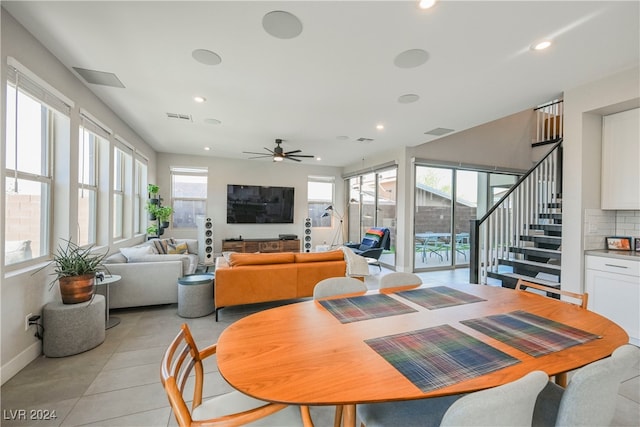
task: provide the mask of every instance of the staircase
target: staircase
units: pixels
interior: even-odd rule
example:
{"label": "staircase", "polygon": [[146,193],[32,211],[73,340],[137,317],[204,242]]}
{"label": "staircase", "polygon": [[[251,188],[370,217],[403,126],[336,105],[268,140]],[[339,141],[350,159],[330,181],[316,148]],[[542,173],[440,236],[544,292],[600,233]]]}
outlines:
{"label": "staircase", "polygon": [[557,288],[561,288],[562,190],[562,122],[561,101],[538,108],[539,126],[546,128],[537,133],[548,141],[535,141],[534,146],[554,144],[551,150],[508,191],[481,219],[471,221],[470,246],[470,282],[514,288],[519,279]]}

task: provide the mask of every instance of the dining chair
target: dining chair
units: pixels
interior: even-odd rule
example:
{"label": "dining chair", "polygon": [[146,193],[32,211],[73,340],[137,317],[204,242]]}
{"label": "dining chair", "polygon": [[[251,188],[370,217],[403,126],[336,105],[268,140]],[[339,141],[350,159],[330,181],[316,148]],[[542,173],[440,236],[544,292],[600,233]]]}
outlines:
{"label": "dining chair", "polygon": [[525,426],[531,425],[536,398],[548,381],[548,375],[541,371],[533,371],[515,381],[493,388],[462,395],[453,395],[433,398],[405,401],[357,405],[357,413],[365,427],[402,426]]}
{"label": "dining chair", "polygon": [[549,381],[537,399],[533,416],[533,426],[609,426],[614,416],[620,383],[630,373],[630,369],[640,361],[640,348],[627,344],[616,349],[610,357],[592,363],[576,371],[568,385],[565,389]]}
{"label": "dining chair", "polygon": [[569,297],[580,302],[579,304],[575,304],[585,309],[587,308],[588,300],[588,293],[581,294],[568,291],[562,290],[556,288],[535,283],[519,279],[517,282],[515,289],[518,290],[526,290],[527,288],[531,288],[546,292],[547,297],[551,294]]}
{"label": "dining chair", "polygon": [[393,288],[409,289],[413,288],[418,287],[423,283],[420,277],[414,273],[402,272],[392,272],[381,277],[379,285],[379,288],[381,291]]}
{"label": "dining chair", "polygon": [[[204,375],[203,360],[216,354],[215,343],[199,351],[187,324],[183,324],[180,331],[168,347],[162,359],[160,377],[179,427],[218,426],[237,426],[251,423],[256,426],[313,426],[308,406],[297,407],[279,403],[272,403],[255,399],[237,391],[217,395],[210,399],[203,401],[203,387]],[[193,396],[186,400],[184,394],[188,382],[193,386]],[[192,400],[191,407],[186,404],[187,400]],[[195,376],[191,374],[195,367]]]}
{"label": "dining chair", "polygon": [[352,277],[333,277],[331,278],[323,279],[316,284],[313,291],[313,298],[316,299],[325,298],[342,295],[358,293],[363,293],[367,291],[367,288],[363,281]]}

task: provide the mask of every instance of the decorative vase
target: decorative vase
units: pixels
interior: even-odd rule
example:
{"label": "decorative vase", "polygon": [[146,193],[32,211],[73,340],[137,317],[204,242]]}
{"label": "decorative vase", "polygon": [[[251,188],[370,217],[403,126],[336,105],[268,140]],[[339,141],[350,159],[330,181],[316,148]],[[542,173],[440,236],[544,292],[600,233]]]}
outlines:
{"label": "decorative vase", "polygon": [[92,273],[79,276],[59,277],[59,286],[63,304],[74,304],[84,302],[91,299],[95,292],[95,274]]}

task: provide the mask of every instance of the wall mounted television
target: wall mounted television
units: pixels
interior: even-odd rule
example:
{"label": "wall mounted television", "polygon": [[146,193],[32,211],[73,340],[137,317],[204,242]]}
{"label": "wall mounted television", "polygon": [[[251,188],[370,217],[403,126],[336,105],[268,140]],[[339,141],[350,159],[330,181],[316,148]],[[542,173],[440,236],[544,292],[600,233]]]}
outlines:
{"label": "wall mounted television", "polygon": [[272,223],[276,224],[289,223],[293,223],[294,213],[294,187],[265,186],[227,184],[227,223],[241,223],[245,224],[252,223],[261,224]]}

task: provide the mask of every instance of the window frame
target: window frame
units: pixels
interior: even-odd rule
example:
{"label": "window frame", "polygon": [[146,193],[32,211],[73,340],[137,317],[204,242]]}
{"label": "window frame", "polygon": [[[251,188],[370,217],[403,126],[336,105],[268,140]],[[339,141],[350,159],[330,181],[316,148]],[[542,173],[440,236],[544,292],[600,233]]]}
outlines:
{"label": "window frame", "polygon": [[[334,224],[334,215],[330,213],[328,217],[323,217],[320,213],[321,211],[323,215],[327,207],[335,205],[335,195],[336,191],[335,184],[335,177],[331,176],[308,176],[307,183],[307,218],[311,218],[311,228],[332,228]],[[309,187],[311,183],[316,183],[327,184],[331,186],[331,198],[329,199],[312,198],[309,193]],[[312,209],[314,205],[321,209]]]}

